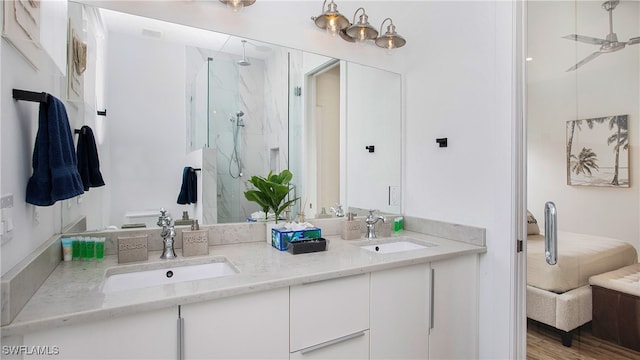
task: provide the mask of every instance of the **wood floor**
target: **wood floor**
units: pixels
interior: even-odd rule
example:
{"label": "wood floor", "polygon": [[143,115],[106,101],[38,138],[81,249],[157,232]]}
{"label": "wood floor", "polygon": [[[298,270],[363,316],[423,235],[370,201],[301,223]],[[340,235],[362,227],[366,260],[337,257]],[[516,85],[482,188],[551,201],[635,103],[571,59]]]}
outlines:
{"label": "wood floor", "polygon": [[640,359],[640,353],[593,336],[591,330],[591,323],[586,324],[578,330],[574,332],[572,347],[564,347],[561,342],[559,333],[554,329],[543,324],[534,321],[528,320],[527,339],[527,360],[552,360],[565,359],[569,360],[573,359],[596,360],[631,359],[636,360]]}

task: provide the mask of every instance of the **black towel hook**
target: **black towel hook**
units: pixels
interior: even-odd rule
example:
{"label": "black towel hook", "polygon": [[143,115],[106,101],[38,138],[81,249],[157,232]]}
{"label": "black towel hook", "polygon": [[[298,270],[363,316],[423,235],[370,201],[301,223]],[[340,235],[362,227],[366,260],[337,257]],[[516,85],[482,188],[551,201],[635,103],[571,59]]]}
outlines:
{"label": "black towel hook", "polygon": [[29,101],[33,102],[48,103],[48,94],[44,92],[37,92],[15,89],[13,89],[12,93],[15,100]]}

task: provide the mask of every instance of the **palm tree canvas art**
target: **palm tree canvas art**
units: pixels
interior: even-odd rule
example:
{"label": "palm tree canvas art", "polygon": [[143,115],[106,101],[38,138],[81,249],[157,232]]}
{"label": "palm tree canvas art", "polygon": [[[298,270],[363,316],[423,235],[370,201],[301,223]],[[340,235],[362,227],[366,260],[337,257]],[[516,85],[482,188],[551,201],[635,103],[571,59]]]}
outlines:
{"label": "palm tree canvas art", "polygon": [[567,185],[585,185],[600,186],[629,187],[629,154],[628,131],[628,115],[617,115],[606,117],[567,121],[566,128],[567,135],[566,156]]}

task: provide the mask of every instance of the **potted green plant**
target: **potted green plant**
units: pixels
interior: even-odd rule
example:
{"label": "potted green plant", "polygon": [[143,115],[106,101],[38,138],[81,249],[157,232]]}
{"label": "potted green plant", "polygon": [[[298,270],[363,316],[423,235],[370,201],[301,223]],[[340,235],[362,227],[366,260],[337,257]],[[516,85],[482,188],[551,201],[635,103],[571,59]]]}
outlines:
{"label": "potted green plant", "polygon": [[253,176],[248,180],[255,188],[255,189],[245,191],[245,198],[250,201],[255,202],[260,206],[265,213],[265,221],[269,210],[272,210],[275,215],[275,222],[277,223],[280,214],[289,206],[300,198],[296,198],[291,200],[285,201],[285,199],[292,189],[290,185],[293,175],[287,168],[278,174],[274,174],[271,170],[267,177]]}

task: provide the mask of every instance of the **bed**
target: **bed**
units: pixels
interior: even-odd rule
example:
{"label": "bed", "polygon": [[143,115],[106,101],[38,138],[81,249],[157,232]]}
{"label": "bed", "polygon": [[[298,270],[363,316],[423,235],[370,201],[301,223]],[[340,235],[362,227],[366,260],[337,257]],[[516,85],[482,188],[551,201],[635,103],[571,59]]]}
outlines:
{"label": "bed", "polygon": [[528,232],[535,232],[527,237],[527,318],[552,326],[560,331],[563,345],[571,347],[572,337],[571,331],[590,321],[592,317],[592,296],[589,280],[591,276],[618,269],[638,262],[637,252],[631,244],[620,240],[599,236],[558,231],[558,263],[553,266],[547,264],[545,259],[544,236],[534,231]]}

